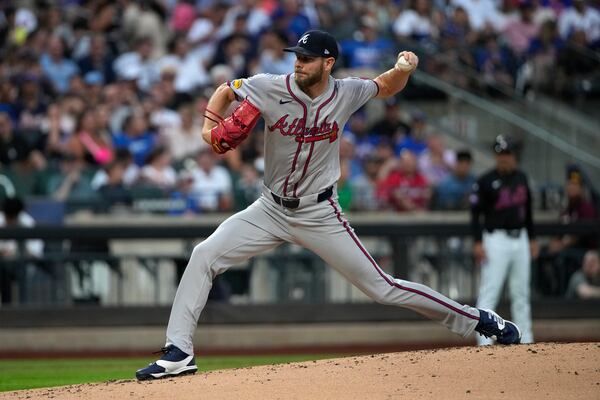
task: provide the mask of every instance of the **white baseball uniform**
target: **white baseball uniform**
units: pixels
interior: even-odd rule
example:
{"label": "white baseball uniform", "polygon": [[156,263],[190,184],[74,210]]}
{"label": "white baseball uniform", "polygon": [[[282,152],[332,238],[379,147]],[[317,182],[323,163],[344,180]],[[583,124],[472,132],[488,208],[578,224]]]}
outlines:
{"label": "white baseball uniform", "polygon": [[379,92],[376,81],[355,78],[337,79],[330,77],[328,87],[319,97],[312,99],[298,88],[293,75],[271,75],[261,74],[247,79],[238,79],[228,84],[238,99],[247,99],[259,109],[265,121],[265,170],[263,194],[254,204],[224,221],[212,235],[194,248],[176,294],[167,330],[167,343],[175,345],[188,354],[193,354],[193,337],[200,314],[205,305],[214,277],[235,265],[286,242],[298,244],[313,251],[371,298],[380,303],[408,308],[444,325],[457,334],[467,336],[474,330],[479,320],[479,311],[475,308],[460,304],[423,285],[394,278],[381,269],[363,246],[346,219],[338,203],[335,185],[340,175],[339,144],[344,125],[353,113]]}

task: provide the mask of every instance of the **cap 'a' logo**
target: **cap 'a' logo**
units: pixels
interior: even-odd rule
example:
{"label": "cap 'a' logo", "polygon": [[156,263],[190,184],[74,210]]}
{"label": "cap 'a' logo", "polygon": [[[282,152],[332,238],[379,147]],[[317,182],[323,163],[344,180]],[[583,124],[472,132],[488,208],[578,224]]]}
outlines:
{"label": "cap 'a' logo", "polygon": [[232,82],[232,85],[235,89],[239,89],[242,85],[242,79],[237,79]]}
{"label": "cap 'a' logo", "polygon": [[310,34],[306,34],[300,38],[298,42],[299,43],[307,44],[308,39]]}
{"label": "cap 'a' logo", "polygon": [[325,55],[329,55],[330,53],[328,49],[325,49],[324,52]]}

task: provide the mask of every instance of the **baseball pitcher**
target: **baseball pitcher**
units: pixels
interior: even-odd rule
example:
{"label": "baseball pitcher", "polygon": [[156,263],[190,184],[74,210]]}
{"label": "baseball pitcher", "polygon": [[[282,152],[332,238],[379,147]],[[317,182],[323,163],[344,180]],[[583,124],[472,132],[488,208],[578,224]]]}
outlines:
{"label": "baseball pitcher", "polygon": [[[425,286],[392,277],[381,269],[365,248],[346,219],[337,201],[336,183],[340,175],[339,144],[344,125],[352,114],[372,98],[387,98],[401,91],[418,64],[418,57],[411,52],[401,52],[394,67],[372,80],[355,78],[335,79],[330,74],[338,56],[338,43],[329,33],[313,30],[305,33],[295,46],[284,50],[297,54],[294,71],[288,75],[258,75],[245,79],[238,79],[220,86],[209,101],[202,135],[216,153],[224,153],[237,147],[250,133],[261,116],[265,122],[265,169],[263,194],[254,204],[224,221],[211,236],[195,247],[176,293],[167,329],[166,342],[161,359],[136,372],[136,377],[141,380],[192,373],[197,371],[193,353],[193,337],[199,317],[204,307],[214,278],[231,267],[286,242],[298,244],[313,251],[366,294],[379,303],[409,308],[445,326],[455,333],[466,336],[476,331],[503,344],[519,343],[520,333],[516,325],[500,318],[497,314],[457,303]],[[242,102],[229,117],[223,115],[234,101]]]}

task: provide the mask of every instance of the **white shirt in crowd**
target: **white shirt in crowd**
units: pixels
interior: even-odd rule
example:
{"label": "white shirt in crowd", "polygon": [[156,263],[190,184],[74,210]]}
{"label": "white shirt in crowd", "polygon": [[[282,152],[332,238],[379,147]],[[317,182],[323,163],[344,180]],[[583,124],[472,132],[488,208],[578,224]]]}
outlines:
{"label": "white shirt in crowd", "polygon": [[423,16],[411,9],[407,9],[399,15],[392,27],[395,35],[407,37],[413,35],[425,37],[426,36],[434,36],[436,32],[432,23],[428,16]]}
{"label": "white shirt in crowd", "polygon": [[209,146],[202,138],[202,124],[198,123],[194,123],[190,132],[185,132],[179,123],[169,127],[161,131],[173,159],[177,161],[182,160],[183,158],[197,154],[200,150]]}
{"label": "white shirt in crowd", "polygon": [[218,210],[219,204],[219,199],[224,195],[231,196],[232,188],[232,181],[228,171],[223,167],[215,165],[209,173],[200,168],[196,168],[192,171],[193,181],[192,193],[196,200],[198,205],[201,209],[213,211]]}
{"label": "white shirt in crowd", "polygon": [[501,13],[499,13],[492,0],[452,0],[452,4],[457,7],[462,7],[467,13],[471,27],[475,31],[480,31],[485,28],[486,25],[490,25],[499,32],[504,26],[504,18]]}
{"label": "white shirt in crowd", "polygon": [[177,179],[177,175],[175,170],[171,166],[167,166],[161,169],[157,169],[152,165],[145,165],[141,171],[141,177],[144,182],[151,184],[158,187],[162,189],[171,189],[175,186]]}
{"label": "white shirt in crowd", "polygon": [[203,59],[194,53],[188,53],[185,57],[181,58],[175,55],[170,54],[158,60],[158,70],[162,72],[167,69],[172,69],[176,71],[175,81],[174,85],[177,92],[188,92],[200,87],[210,84],[210,77],[203,63]]}
{"label": "white shirt in crowd", "polygon": [[560,15],[558,23],[559,32],[562,38],[566,39],[574,32],[572,31],[581,30],[585,32],[588,43],[591,43],[600,40],[600,12],[590,7],[586,7],[583,14],[580,14],[575,8],[570,7]]}

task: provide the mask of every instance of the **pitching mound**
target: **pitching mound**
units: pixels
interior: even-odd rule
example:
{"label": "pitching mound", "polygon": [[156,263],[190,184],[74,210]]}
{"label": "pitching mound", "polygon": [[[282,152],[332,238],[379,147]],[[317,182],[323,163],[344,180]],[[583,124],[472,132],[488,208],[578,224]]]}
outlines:
{"label": "pitching mound", "polygon": [[418,399],[562,399],[600,399],[600,343],[574,344],[544,344],[478,348],[458,348],[365,356],[218,371],[165,380],[148,382],[125,381],[3,393],[2,399],[35,399],[39,398],[100,400],[111,399],[307,399],[386,399],[395,398]]}

